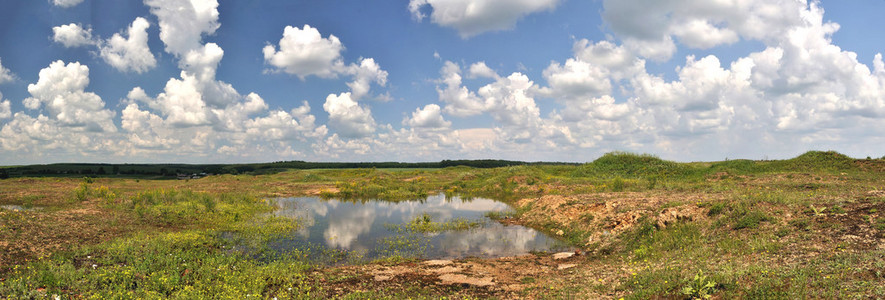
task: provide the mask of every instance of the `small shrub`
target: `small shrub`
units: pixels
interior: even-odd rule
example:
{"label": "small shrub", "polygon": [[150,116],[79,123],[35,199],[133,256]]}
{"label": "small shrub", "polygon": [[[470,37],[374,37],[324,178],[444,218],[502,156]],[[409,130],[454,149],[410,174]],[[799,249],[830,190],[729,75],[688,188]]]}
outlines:
{"label": "small shrub", "polygon": [[84,181],[79,184],[78,188],[75,189],[75,200],[81,202],[86,201],[88,197],[88,194],[89,190],[87,182]]}
{"label": "small shrub", "polygon": [[611,181],[611,188],[613,192],[619,192],[623,191],[626,185],[624,179],[620,177],[617,177]]}
{"label": "small shrub", "polygon": [[106,204],[114,203],[117,199],[117,195],[106,186],[100,186],[99,188],[95,190],[93,194],[100,199]]}
{"label": "small shrub", "polygon": [[725,204],[721,203],[717,203],[712,205],[710,209],[707,213],[708,216],[712,217],[720,214],[724,211],[725,207]]}

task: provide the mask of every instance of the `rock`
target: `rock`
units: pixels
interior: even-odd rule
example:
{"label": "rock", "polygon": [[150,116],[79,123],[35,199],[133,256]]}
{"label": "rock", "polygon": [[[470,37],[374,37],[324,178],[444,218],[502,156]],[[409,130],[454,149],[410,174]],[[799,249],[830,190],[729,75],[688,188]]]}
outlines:
{"label": "rock", "polygon": [[446,285],[457,284],[463,284],[482,287],[495,285],[492,277],[488,277],[478,278],[470,277],[460,274],[444,274],[439,276],[439,279],[443,282],[441,283]]}
{"label": "rock", "polygon": [[559,270],[563,270],[575,267],[578,265],[576,264],[559,264],[557,268]]}
{"label": "rock", "polygon": [[556,235],[560,236],[564,235],[564,231],[562,230],[558,230],[556,233]]}
{"label": "rock", "polygon": [[424,262],[424,264],[431,266],[441,266],[450,265],[454,262],[450,260],[429,260]]}
{"label": "rock", "polygon": [[392,276],[384,275],[375,275],[374,278],[374,280],[378,282],[385,281],[392,279]]}
{"label": "rock", "polygon": [[430,270],[431,272],[439,274],[443,274],[454,273],[462,271],[462,268],[459,268],[451,266],[446,266],[438,269]]}
{"label": "rock", "polygon": [[560,260],[569,258],[575,255],[575,253],[573,252],[561,252],[553,255],[554,260]]}

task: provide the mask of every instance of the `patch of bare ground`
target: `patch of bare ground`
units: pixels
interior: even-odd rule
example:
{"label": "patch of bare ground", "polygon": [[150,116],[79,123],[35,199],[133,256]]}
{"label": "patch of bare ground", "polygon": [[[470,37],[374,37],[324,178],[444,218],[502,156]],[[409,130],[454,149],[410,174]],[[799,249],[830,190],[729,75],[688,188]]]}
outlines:
{"label": "patch of bare ground", "polygon": [[132,230],[130,222],[123,216],[117,213],[99,208],[92,203],[83,203],[76,208],[16,211],[0,209],[0,277],[16,265],[22,265],[30,261],[58,251],[70,250],[80,245],[89,244],[96,244],[122,235]]}
{"label": "patch of bare ground", "polygon": [[439,296],[470,297],[492,297],[502,299],[546,299],[554,296],[551,292],[573,299],[594,299],[615,297],[614,293],[601,294],[589,289],[566,291],[575,282],[585,282],[589,284],[602,285],[608,284],[614,287],[623,275],[623,271],[609,264],[604,264],[581,255],[574,255],[558,259],[554,255],[540,254],[532,254],[523,256],[486,259],[436,260],[389,265],[374,264],[355,266],[347,266],[317,271],[326,273],[320,278],[326,278],[330,297],[346,295],[357,291],[374,290],[384,290],[389,292],[404,291],[417,287]]}
{"label": "patch of bare ground", "polygon": [[603,245],[610,242],[620,234],[633,228],[644,216],[651,216],[660,229],[677,221],[691,221],[706,218],[707,209],[696,205],[702,202],[707,202],[720,196],[700,194],[651,193],[624,192],[620,193],[605,193],[574,195],[575,196],[546,195],[541,197],[523,199],[517,202],[517,207],[529,207],[517,222],[531,226],[545,228],[556,234],[565,229],[585,232],[589,235],[583,246],[599,243]]}
{"label": "patch of bare ground", "polygon": [[[843,213],[832,213],[814,217],[813,213],[805,213],[815,218],[817,222],[824,224],[838,224],[838,226],[826,226],[821,232],[840,244],[837,247],[861,250],[872,250],[874,249],[885,250],[885,231],[877,228],[876,220],[882,219],[885,215],[881,212],[885,211],[885,202],[881,201],[865,199],[860,200],[846,204]],[[885,195],[885,191],[869,191],[867,194],[872,196]]]}

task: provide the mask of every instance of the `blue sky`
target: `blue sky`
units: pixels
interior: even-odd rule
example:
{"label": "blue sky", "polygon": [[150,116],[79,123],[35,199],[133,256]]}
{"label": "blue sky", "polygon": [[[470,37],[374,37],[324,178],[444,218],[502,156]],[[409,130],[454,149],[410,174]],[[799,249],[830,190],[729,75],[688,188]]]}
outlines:
{"label": "blue sky", "polygon": [[885,36],[868,34],[885,23],[876,13],[885,10],[885,1],[750,1],[542,0],[412,0],[390,1],[153,0],[135,1],[95,0],[0,1],[0,164],[71,162],[245,162],[291,160],[328,161],[424,161],[493,158],[539,161],[590,161],[610,150],[645,152],[680,161],[790,157],[810,149],[835,150],[857,157],[882,156],[885,103],[885,68],[881,56]]}

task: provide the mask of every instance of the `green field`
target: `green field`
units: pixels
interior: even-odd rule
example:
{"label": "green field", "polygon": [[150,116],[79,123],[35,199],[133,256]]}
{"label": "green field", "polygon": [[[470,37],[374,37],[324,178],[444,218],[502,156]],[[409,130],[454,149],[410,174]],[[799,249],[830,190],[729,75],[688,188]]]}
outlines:
{"label": "green field", "polygon": [[[0,205],[14,205],[16,210],[0,208],[0,298],[20,299],[43,298],[243,298],[248,297],[288,299],[468,298],[639,299],[745,298],[784,299],[811,298],[885,298],[885,160],[855,159],[833,152],[809,152],[792,159],[775,161],[730,160],[717,162],[675,163],[647,155],[612,152],[590,163],[579,165],[524,164],[498,168],[393,166],[398,168],[287,169],[281,166],[227,174],[188,180],[169,180],[164,177],[117,176],[111,164],[104,177],[29,175],[22,173],[0,181]],[[512,205],[513,213],[490,216],[502,222],[525,225],[560,237],[582,250],[580,255],[558,261],[547,253],[534,253],[523,257],[495,259],[467,258],[437,265],[395,256],[368,263],[338,266],[317,265],[299,251],[268,257],[260,255],[264,242],[297,229],[299,220],[269,217],[268,198],[309,195],[358,201],[371,199],[402,201],[438,194],[493,198]],[[421,232],[474,226],[417,220],[403,228]]]}

